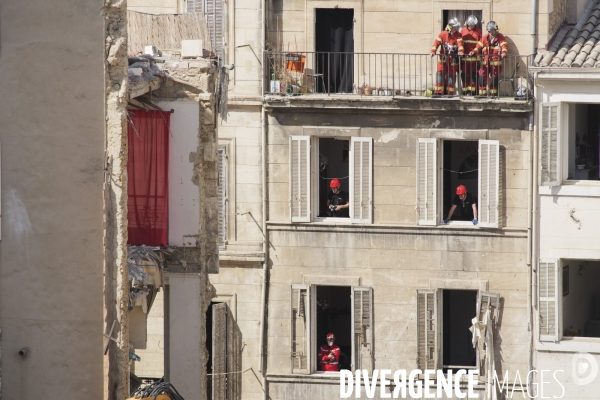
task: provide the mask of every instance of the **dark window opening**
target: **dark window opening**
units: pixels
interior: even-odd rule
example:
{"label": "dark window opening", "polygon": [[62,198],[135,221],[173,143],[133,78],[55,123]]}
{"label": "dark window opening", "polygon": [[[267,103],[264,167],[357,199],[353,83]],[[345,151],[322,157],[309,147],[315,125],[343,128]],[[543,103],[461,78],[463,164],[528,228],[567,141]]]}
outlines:
{"label": "dark window opening", "polygon": [[[335,344],[340,347],[341,352],[339,361],[340,369],[350,369],[351,365],[352,338],[351,315],[351,288],[342,286],[317,286],[316,291],[317,295],[316,306],[316,349],[315,354],[318,354],[319,349],[322,345],[326,345],[326,338],[328,333],[333,333],[335,336]],[[317,370],[319,370],[319,360],[317,356]]]}
{"label": "dark window opening", "polygon": [[315,79],[318,84],[317,91],[323,93],[353,93],[354,57],[354,42],[353,38],[354,14],[354,9],[318,9],[316,12],[315,37],[315,48],[318,53],[315,59],[315,72],[323,79]]}
{"label": "dark window opening", "polygon": [[476,315],[477,291],[469,290],[443,290],[442,309],[443,307],[443,346],[442,348],[444,369],[457,369],[476,366],[476,351],[472,345],[472,334],[469,329],[472,325],[472,320]]}
{"label": "dark window opening", "polygon": [[442,26],[441,30],[445,29],[448,23],[451,18],[457,18],[460,23],[464,25],[469,15],[473,15],[477,18],[478,22],[477,26],[482,29],[482,14],[483,14],[482,10],[443,10]]}
{"label": "dark window opening", "polygon": [[[446,218],[451,207],[456,197],[456,190],[459,185],[464,185],[469,193],[473,196],[473,200],[477,203],[478,193],[478,155],[479,143],[476,141],[454,141],[447,140],[443,142],[443,212],[442,219]],[[470,220],[468,215],[461,215],[460,207],[457,207],[452,216],[452,220]]]}
{"label": "dark window opening", "polygon": [[[318,184],[319,204],[318,208],[319,212],[319,217],[328,217],[349,218],[349,207],[338,211],[328,209],[328,199],[331,206],[343,203],[344,198],[349,200],[350,183],[349,176],[349,153],[350,141],[345,139],[323,138],[319,138],[319,173]],[[330,183],[335,177],[340,181],[341,185],[340,193],[335,194],[330,187]]]}
{"label": "dark window opening", "polygon": [[[208,374],[212,374],[213,370],[212,366],[213,362],[213,348],[212,344],[213,326],[213,305],[218,303],[211,302],[206,312],[206,322],[205,326],[206,338],[206,345],[208,357],[207,356],[206,370]],[[208,375],[207,386],[207,398],[210,399],[212,398],[212,382],[211,380],[212,376]]]}
{"label": "dark window opening", "polygon": [[562,296],[563,305],[562,320],[564,332],[563,337],[575,336],[584,337],[600,337],[600,261],[576,260],[571,259],[562,261],[562,290],[559,290],[559,296]]}
{"label": "dark window opening", "polygon": [[568,162],[568,179],[581,180],[600,180],[600,175],[599,167],[600,161],[600,143],[599,139],[600,129],[600,104],[569,104],[569,110],[568,149],[569,153]]}

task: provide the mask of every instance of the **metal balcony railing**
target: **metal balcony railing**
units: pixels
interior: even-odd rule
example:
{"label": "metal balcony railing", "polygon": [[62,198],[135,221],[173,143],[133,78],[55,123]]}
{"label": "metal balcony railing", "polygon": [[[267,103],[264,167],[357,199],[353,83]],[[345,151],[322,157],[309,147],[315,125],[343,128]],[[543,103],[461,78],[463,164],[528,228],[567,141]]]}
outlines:
{"label": "metal balcony railing", "polygon": [[[528,68],[531,56],[510,55],[502,60],[489,58],[484,56],[472,57],[452,57],[424,54],[316,52],[279,52],[265,51],[265,95],[276,95],[301,96],[308,95],[334,95],[351,94],[365,96],[416,96],[437,97],[466,96],[500,98],[514,98],[518,100],[529,100],[532,95]],[[442,91],[436,81],[438,70],[438,62],[441,62],[445,81],[449,79],[454,82],[454,92],[446,85],[442,85]]]}

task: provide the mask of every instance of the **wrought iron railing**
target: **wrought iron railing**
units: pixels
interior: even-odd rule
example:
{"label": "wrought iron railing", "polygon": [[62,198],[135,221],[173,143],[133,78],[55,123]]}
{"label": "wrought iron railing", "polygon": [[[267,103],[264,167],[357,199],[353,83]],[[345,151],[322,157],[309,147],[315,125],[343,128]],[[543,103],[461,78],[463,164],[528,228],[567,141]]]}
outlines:
{"label": "wrought iron railing", "polygon": [[[476,57],[460,56],[450,57],[437,55],[432,57],[428,54],[371,53],[314,52],[276,52],[266,51],[265,56],[265,94],[294,96],[298,95],[339,94],[352,94],[364,96],[430,96],[435,97],[458,96],[470,96],[527,100],[532,96],[528,68],[531,56],[510,55],[503,59],[481,56]],[[439,85],[438,62],[442,65],[443,85]],[[454,81],[454,91],[448,83]]]}

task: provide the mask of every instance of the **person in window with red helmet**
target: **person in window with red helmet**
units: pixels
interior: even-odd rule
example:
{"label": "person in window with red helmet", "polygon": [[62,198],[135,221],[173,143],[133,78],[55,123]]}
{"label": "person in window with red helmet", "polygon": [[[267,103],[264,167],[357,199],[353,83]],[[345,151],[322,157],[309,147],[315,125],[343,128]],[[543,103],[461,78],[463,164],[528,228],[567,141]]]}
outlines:
{"label": "person in window with red helmet", "polygon": [[349,197],[346,191],[341,190],[341,184],[339,178],[333,178],[330,183],[331,192],[328,193],[327,200],[328,216],[332,217],[345,218],[349,218]]}
{"label": "person in window with red helmet", "polygon": [[320,347],[318,352],[319,366],[319,371],[331,371],[335,372],[339,371],[339,362],[341,350],[338,346],[334,344],[335,340],[335,335],[332,333],[328,333],[326,338],[327,344]]}
{"label": "person in window with red helmet", "polygon": [[475,196],[468,192],[466,187],[463,185],[459,185],[456,189],[456,195],[453,201],[453,204],[450,209],[447,218],[443,220],[445,224],[450,221],[456,210],[458,208],[458,214],[455,219],[466,221],[472,221],[473,225],[478,225],[477,214],[477,200]]}

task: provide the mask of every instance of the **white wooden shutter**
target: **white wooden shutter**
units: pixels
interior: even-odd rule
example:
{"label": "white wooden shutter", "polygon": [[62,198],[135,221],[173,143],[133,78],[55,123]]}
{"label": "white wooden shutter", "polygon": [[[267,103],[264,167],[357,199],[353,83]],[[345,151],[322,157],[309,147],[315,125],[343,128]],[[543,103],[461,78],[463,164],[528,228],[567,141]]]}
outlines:
{"label": "white wooden shutter", "polygon": [[350,171],[350,217],[352,223],[363,223],[368,224],[372,223],[372,187],[373,155],[373,138],[351,137],[351,144]]}
{"label": "white wooden shutter", "polygon": [[559,341],[560,317],[560,303],[562,299],[559,292],[560,286],[560,273],[558,260],[554,259],[552,260],[540,260],[538,267],[538,299],[539,327],[540,341]]}
{"label": "white wooden shutter", "polygon": [[212,388],[213,400],[224,400],[228,397],[226,395],[227,387],[227,350],[228,346],[227,321],[227,303],[217,303],[212,306],[212,375]]}
{"label": "white wooden shutter", "polygon": [[560,168],[560,147],[559,128],[560,124],[559,117],[559,103],[542,103],[541,121],[540,125],[541,129],[540,136],[540,184],[547,186],[556,186],[560,185],[562,180]]}
{"label": "white wooden shutter", "polygon": [[214,52],[222,58],[223,58],[224,28],[224,0],[205,0],[205,15],[211,40],[212,48]]}
{"label": "white wooden shutter", "polygon": [[433,290],[417,290],[417,321],[418,353],[417,360],[418,368],[422,370],[429,369],[437,369],[437,347],[437,292]]}
{"label": "white wooden shutter", "polygon": [[353,334],[352,337],[352,370],[363,369],[372,372],[374,368],[374,351],[373,347],[374,339],[373,308],[373,290],[369,287],[352,287],[352,316],[351,314]]}
{"label": "white wooden shutter", "polygon": [[437,139],[425,138],[419,138],[417,142],[417,203],[418,225],[436,225],[438,220],[437,209]]}
{"label": "white wooden shutter", "polygon": [[311,302],[310,295],[310,286],[306,285],[292,285],[291,290],[291,323],[290,340],[291,348],[290,352],[291,362],[291,373],[311,374],[311,348],[310,344],[311,340],[310,321]]}
{"label": "white wooden shutter", "polygon": [[[477,318],[479,322],[486,323],[484,318],[487,310],[489,309],[492,322],[492,326],[487,327],[487,329],[492,329],[493,334],[495,329],[494,325],[498,320],[499,315],[500,299],[499,294],[482,291],[478,291],[477,314]],[[480,344],[478,351],[484,351],[484,353],[479,353],[477,359],[477,369],[478,367],[480,377],[487,377],[488,373],[488,369],[486,366],[487,362],[485,354],[485,346],[487,346],[487,342],[484,337],[480,339],[485,343]]]}
{"label": "white wooden shutter", "polygon": [[311,211],[310,206],[310,140],[310,136],[292,136],[290,139],[289,157],[290,167],[290,213],[292,222],[310,222]]}
{"label": "white wooden shutter", "polygon": [[500,185],[500,162],[499,141],[495,140],[479,140],[479,165],[478,169],[479,191],[479,197],[477,206],[479,225],[482,227],[498,227],[500,219]]}
{"label": "white wooden shutter", "polygon": [[219,250],[225,250],[227,243],[227,164],[226,146],[219,146],[217,153],[218,184],[217,190],[218,204],[218,240]]}
{"label": "white wooden shutter", "polygon": [[203,13],[204,7],[204,1],[206,0],[186,0],[186,12],[194,12]]}

